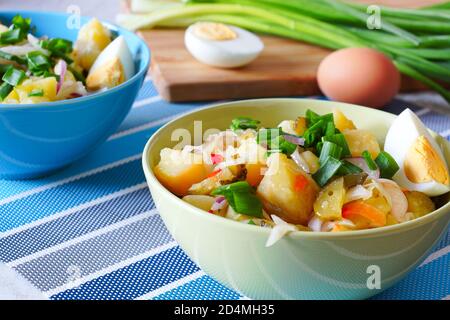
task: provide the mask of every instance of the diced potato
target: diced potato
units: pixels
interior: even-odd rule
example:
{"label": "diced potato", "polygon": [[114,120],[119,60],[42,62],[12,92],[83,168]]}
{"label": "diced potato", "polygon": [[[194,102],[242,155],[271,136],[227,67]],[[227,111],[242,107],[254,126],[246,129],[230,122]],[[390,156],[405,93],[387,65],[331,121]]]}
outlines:
{"label": "diced potato", "polygon": [[394,225],[399,223],[395,218],[393,215],[389,214],[386,217],[386,225]]}
{"label": "diced potato", "polygon": [[111,38],[110,31],[104,26],[96,18],[92,18],[87,24],[83,25],[79,31],[77,39],[74,46],[74,52],[75,60],[79,66],[86,70],[90,69],[95,60],[103,49],[111,42]]}
{"label": "diced potato", "polygon": [[374,189],[372,193],[372,197],[369,198],[363,201],[364,202],[376,208],[385,214],[387,214],[391,212],[391,207],[389,203],[385,197],[376,189]]}
{"label": "diced potato", "polygon": [[16,104],[20,103],[20,98],[16,90],[12,90],[8,95],[2,102],[2,103],[9,104]]}
{"label": "diced potato", "polygon": [[413,213],[416,218],[427,214],[435,210],[435,205],[429,197],[423,193],[415,191],[407,191],[405,193],[408,203],[408,212]]}
{"label": "diced potato", "polygon": [[164,186],[176,195],[183,196],[188,194],[188,190],[192,185],[205,179],[209,173],[208,168],[203,162],[202,155],[200,154],[188,153],[168,148],[164,148],[160,153],[161,159],[157,166],[155,166],[154,171],[156,177]]}
{"label": "diced potato", "polygon": [[300,154],[301,155],[307,164],[311,174],[313,174],[318,171],[318,170],[320,167],[319,158],[312,152],[308,150],[304,152]]}
{"label": "diced potato", "polygon": [[343,177],[337,178],[339,179],[334,180],[327,185],[322,189],[314,203],[314,211],[321,219],[328,220],[334,220],[342,218],[341,213],[345,198],[345,194],[344,181]]}
{"label": "diced potato", "polygon": [[[268,169],[257,189],[257,195],[262,200],[265,210],[270,214],[275,214],[287,222],[295,224],[301,224],[306,225],[309,217],[313,210],[313,204],[318,194],[319,188],[312,178],[297,166],[295,162],[282,153],[275,153],[270,156],[268,160]],[[299,189],[298,181],[302,182]]]}
{"label": "diced potato", "polygon": [[300,136],[302,136],[307,129],[307,122],[305,117],[297,117],[297,118],[295,121],[294,129],[296,134]]}
{"label": "diced potato", "polygon": [[210,211],[216,199],[215,197],[204,195],[188,195],[181,198],[185,201],[196,207],[205,211],[213,213],[224,217],[227,211],[227,205],[222,208],[222,209],[215,211],[214,212]]}
{"label": "diced potato", "polygon": [[264,172],[265,165],[259,164],[246,164],[245,168],[247,173],[246,176],[246,180],[250,185],[254,187],[258,186],[263,178],[263,174],[260,172]]}
{"label": "diced potato", "polygon": [[215,198],[211,196],[203,195],[187,195],[182,198],[183,200],[196,207],[203,210],[208,211],[210,210],[214,202],[215,202]]}
{"label": "diced potato", "polygon": [[378,142],[375,136],[370,132],[365,130],[357,129],[352,130],[347,130],[343,132],[344,135],[350,150],[351,155],[354,157],[358,157],[362,156],[362,154],[366,149],[371,154],[372,158],[376,158],[380,151],[380,147]]}
{"label": "diced potato", "polygon": [[291,120],[284,120],[277,126],[282,129],[283,132],[290,134],[296,134],[295,129],[295,121]]}
{"label": "diced potato", "polygon": [[[57,85],[57,81],[55,77],[48,77],[41,79],[28,79],[24,81],[14,89],[19,97],[21,103],[34,103],[30,101],[42,102],[43,101],[54,101],[56,98]],[[43,96],[39,97],[29,97],[29,94],[34,90],[43,90]]]}
{"label": "diced potato", "polygon": [[238,169],[232,170],[229,168],[224,168],[224,169],[212,173],[212,175],[201,181],[192,185],[188,190],[188,194],[201,195],[209,195],[213,190],[222,185],[227,184],[234,182],[237,178],[241,171],[240,170],[236,171]]}
{"label": "diced potato", "polygon": [[353,122],[346,117],[339,109],[335,108],[334,110],[333,108],[333,115],[334,119],[335,127],[342,132],[346,130],[349,130],[356,129],[356,127]]}

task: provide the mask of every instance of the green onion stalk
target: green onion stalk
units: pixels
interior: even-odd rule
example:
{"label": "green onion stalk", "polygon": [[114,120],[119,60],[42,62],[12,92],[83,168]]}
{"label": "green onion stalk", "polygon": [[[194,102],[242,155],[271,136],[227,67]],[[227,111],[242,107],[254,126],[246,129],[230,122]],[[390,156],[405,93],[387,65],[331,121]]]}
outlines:
{"label": "green onion stalk", "polygon": [[[309,43],[334,50],[349,47],[369,47],[379,50],[390,57],[401,73],[420,81],[443,96],[450,103],[450,92],[436,81],[450,83],[450,70],[449,66],[450,54],[450,15],[446,10],[447,6],[426,8],[422,10],[396,9],[382,7],[383,23],[382,30],[363,30],[361,25],[368,17],[365,6],[344,3],[339,1],[325,0],[310,1],[304,0],[283,1],[279,0],[189,0],[184,4],[177,6],[163,6],[162,9],[143,14],[129,14],[119,15],[118,22],[123,26],[132,30],[159,27],[184,27],[199,21],[212,21],[235,25],[255,32],[279,36]],[[433,15],[433,21],[428,21]]]}

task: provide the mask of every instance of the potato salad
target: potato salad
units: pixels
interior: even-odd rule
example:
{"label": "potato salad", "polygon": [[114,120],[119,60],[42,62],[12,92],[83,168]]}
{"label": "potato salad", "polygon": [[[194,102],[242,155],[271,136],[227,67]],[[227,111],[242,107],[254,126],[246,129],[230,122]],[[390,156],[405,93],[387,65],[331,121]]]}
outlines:
{"label": "potato salad", "polygon": [[[319,115],[311,109],[297,118],[282,121],[277,127],[266,128],[256,119],[241,117],[233,119],[229,129],[210,135],[202,145],[193,146],[189,145],[176,149],[164,148],[160,154],[161,159],[154,169],[155,176],[166,188],[190,204],[204,210],[206,214],[216,215],[243,223],[273,229],[266,245],[272,245],[287,233],[294,231],[341,232],[382,227],[402,223],[422,216],[434,211],[439,202],[434,198],[449,191],[449,172],[442,150],[417,116],[407,109],[394,121],[386,137],[383,150],[375,135],[368,130],[360,129],[339,110],[335,109],[332,113]],[[409,132],[407,138],[400,132]]]}
{"label": "potato salad", "polygon": [[119,85],[134,75],[134,64],[131,53],[122,35],[116,38],[107,27],[94,18],[80,28],[77,39],[74,44],[69,40],[61,38],[52,38],[45,36],[34,36],[39,26],[33,26],[31,19],[16,15],[9,26],[0,23],[0,103],[9,104],[34,104],[75,98]]}

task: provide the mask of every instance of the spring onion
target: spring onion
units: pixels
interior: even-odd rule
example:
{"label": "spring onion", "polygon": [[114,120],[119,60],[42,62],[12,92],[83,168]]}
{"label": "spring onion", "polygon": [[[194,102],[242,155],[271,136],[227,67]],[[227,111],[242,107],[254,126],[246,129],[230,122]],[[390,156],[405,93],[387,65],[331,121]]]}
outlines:
{"label": "spring onion", "polygon": [[28,95],[30,97],[39,97],[44,95],[44,93],[43,89],[35,89],[31,91]]}
{"label": "spring onion", "polygon": [[6,82],[3,82],[0,86],[0,101],[3,101],[13,89],[13,85],[12,87],[9,83]]}
{"label": "spring onion", "polygon": [[5,82],[11,85],[11,86],[15,86],[21,83],[25,77],[25,72],[21,70],[15,68],[11,66],[10,66],[1,79]]}
{"label": "spring onion", "polygon": [[222,195],[226,198],[229,205],[233,208],[235,212],[259,218],[263,217],[262,207],[262,203],[257,197],[253,188],[245,181],[240,181],[234,183],[222,186],[215,189],[211,194],[214,195]]}
{"label": "spring onion", "polygon": [[366,163],[368,168],[371,170],[377,170],[377,165],[372,158],[370,154],[367,150],[366,150],[362,152],[362,156],[364,159]]}
{"label": "spring onion", "polygon": [[342,148],[336,144],[328,141],[324,141],[321,150],[319,160],[319,162],[322,166],[328,158],[331,157],[338,160],[341,158],[342,154]]}
{"label": "spring onion", "polygon": [[337,173],[339,169],[342,165],[340,161],[332,157],[328,157],[323,164],[316,173],[313,174],[313,177],[316,182],[322,187]]}
{"label": "spring onion", "polygon": [[[382,30],[366,30],[367,6],[332,0],[294,0],[290,1],[274,0],[190,0],[185,3],[180,1],[179,5],[165,6],[160,10],[152,10],[148,13],[120,15],[119,21],[123,26],[133,29],[144,28],[181,26],[198,21],[213,21],[233,24],[250,30],[298,40],[333,49],[349,47],[369,47],[377,49],[390,57],[401,72],[421,82],[440,93],[444,98],[450,101],[450,92],[432,78],[450,82],[448,71],[442,63],[448,61],[448,44],[450,28],[450,12],[445,5],[417,10],[380,7],[383,19]],[[311,132],[304,138],[308,143],[317,144],[322,136],[317,132]],[[433,50],[417,50],[421,48],[428,48]]]}
{"label": "spring onion", "polygon": [[322,136],[322,141],[327,141],[332,142],[341,147],[342,149],[342,156],[345,157],[349,156],[351,155],[350,150],[344,135],[341,133],[335,133],[337,134],[327,135],[323,137]]}
{"label": "spring onion", "polygon": [[342,176],[348,175],[362,173],[363,171],[362,169],[348,161],[344,159],[342,160],[341,161],[341,167],[340,167],[338,172],[336,173],[339,175],[344,175]]}
{"label": "spring onion", "polygon": [[377,163],[379,170],[380,168],[380,174],[381,178],[391,179],[399,169],[399,167],[397,163],[393,157],[388,153],[384,151],[381,151],[375,159],[376,165]]}
{"label": "spring onion", "polygon": [[233,119],[230,128],[234,131],[235,131],[239,129],[245,130],[246,129],[257,129],[257,128],[260,123],[260,121],[256,120],[246,117],[240,117]]}
{"label": "spring onion", "polygon": [[48,57],[39,51],[35,51],[31,52],[28,52],[26,56],[28,64],[28,67],[31,72],[36,75],[41,75],[46,71],[48,71],[51,66],[51,63]]}

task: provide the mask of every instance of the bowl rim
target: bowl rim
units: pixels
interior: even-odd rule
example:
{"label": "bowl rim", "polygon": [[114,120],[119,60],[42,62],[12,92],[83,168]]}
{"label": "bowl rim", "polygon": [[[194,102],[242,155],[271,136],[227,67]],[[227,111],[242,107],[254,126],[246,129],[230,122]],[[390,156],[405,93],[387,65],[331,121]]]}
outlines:
{"label": "bowl rim", "polygon": [[[142,163],[148,186],[152,186],[183,208],[183,210],[188,211],[201,219],[206,219],[212,223],[221,223],[230,227],[241,228],[242,232],[253,232],[261,234],[268,237],[270,233],[270,229],[241,223],[219,216],[205,213],[205,211],[187,203],[164,187],[155,176],[149,164],[149,153],[159,136],[161,136],[168,127],[185,117],[200,114],[206,110],[217,109],[224,107],[237,107],[243,104],[250,104],[263,101],[272,102],[302,101],[312,103],[340,105],[343,106],[348,105],[361,108],[374,112],[383,113],[385,117],[395,118],[397,115],[384,111],[357,105],[332,101],[302,98],[264,98],[260,99],[239,100],[228,102],[220,102],[216,103],[184,113],[168,122],[160,128],[150,137],[145,146],[142,155]],[[398,233],[413,229],[435,221],[442,216],[450,213],[450,200],[448,203],[426,215],[409,221],[393,225],[376,228],[338,232],[294,231],[289,233],[286,237],[295,238],[304,238],[318,240],[323,240],[346,239],[368,237],[382,237],[394,233]],[[446,140],[443,141],[450,147],[450,142]]]}
{"label": "bowl rim", "polygon": [[[101,20],[99,21],[111,31],[117,31],[133,38],[136,39],[143,51],[144,52],[140,54],[144,57],[148,57],[145,62],[143,67],[138,70],[132,77],[119,85],[110,89],[97,92],[81,97],[56,101],[45,102],[36,104],[1,104],[0,110],[10,111],[13,110],[22,110],[31,109],[35,110],[44,109],[49,109],[53,110],[57,107],[61,107],[84,102],[101,97],[105,96],[114,92],[119,91],[129,86],[141,78],[142,74],[146,74],[149,68],[151,54],[150,50],[144,40],[134,33],[113,23]],[[29,10],[17,10],[13,11],[9,10],[0,10],[0,16],[5,14],[10,15],[14,15],[19,14],[24,15],[29,14],[47,16],[54,16],[63,17],[70,15],[67,13],[57,12],[49,11],[49,12]],[[88,20],[94,18],[90,16],[81,16],[81,20]]]}

